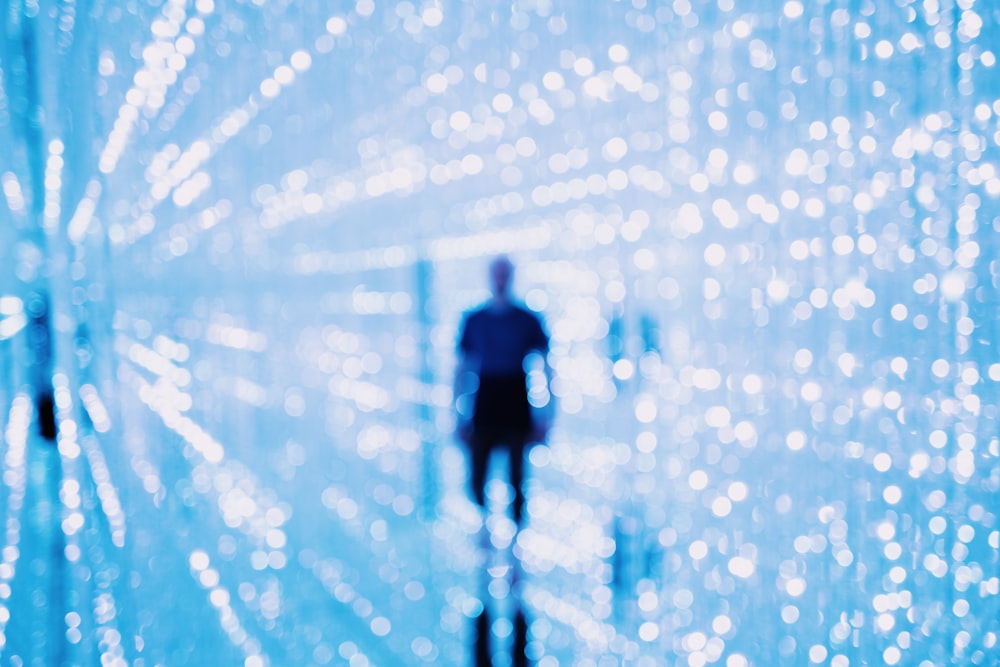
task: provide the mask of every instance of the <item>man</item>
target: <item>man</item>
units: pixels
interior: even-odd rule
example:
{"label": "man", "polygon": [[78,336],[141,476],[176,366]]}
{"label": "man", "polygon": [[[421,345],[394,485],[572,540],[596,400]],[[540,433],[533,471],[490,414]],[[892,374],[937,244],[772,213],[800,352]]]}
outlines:
{"label": "man", "polygon": [[[515,522],[520,525],[525,503],[523,491],[525,449],[529,444],[543,441],[548,429],[548,419],[533,413],[528,397],[525,358],[535,351],[545,358],[549,346],[549,339],[539,316],[513,300],[510,294],[514,266],[506,256],[499,256],[490,263],[489,272],[492,299],[466,315],[462,324],[458,348],[459,357],[455,381],[455,394],[459,411],[458,435],[470,448],[471,468],[470,480],[474,498],[481,507],[485,507],[485,488],[490,456],[494,450],[504,447],[510,456],[510,481],[515,493],[512,510]],[[471,412],[463,405],[464,389],[471,373],[478,381]],[[552,376],[547,360],[545,366],[546,381]],[[547,406],[551,412],[551,398]]]}

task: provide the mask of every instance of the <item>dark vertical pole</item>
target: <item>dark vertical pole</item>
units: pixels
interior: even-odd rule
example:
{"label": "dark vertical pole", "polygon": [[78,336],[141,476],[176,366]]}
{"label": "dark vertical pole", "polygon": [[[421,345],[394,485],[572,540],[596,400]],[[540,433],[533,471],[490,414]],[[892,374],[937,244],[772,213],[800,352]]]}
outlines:
{"label": "dark vertical pole", "polygon": [[[19,652],[25,663],[61,665],[67,663],[69,651],[64,620],[67,599],[65,537],[61,529],[61,505],[59,492],[62,481],[61,456],[54,446],[59,436],[53,382],[55,343],[50,282],[53,268],[45,226],[47,145],[46,80],[47,16],[35,2],[17,1],[4,3],[0,26],[4,30],[0,44],[8,64],[5,73],[11,100],[11,122],[14,140],[5,152],[24,185],[27,217],[18,230],[18,240],[38,256],[36,264],[19,276],[27,321],[23,335],[26,352],[24,384],[34,403],[34,431],[38,436],[28,442],[27,457],[28,475],[25,495],[27,518],[21,549],[28,574],[14,595],[20,596],[22,610],[29,610],[30,627],[22,634],[23,640],[11,653]],[[47,446],[37,447],[39,440]]]}
{"label": "dark vertical pole", "polygon": [[39,435],[49,444],[55,443],[57,435],[57,426],[55,414],[55,406],[52,383],[52,332],[49,300],[44,293],[34,293],[26,305],[29,322],[27,330],[31,369],[30,377],[35,405],[35,414]]}

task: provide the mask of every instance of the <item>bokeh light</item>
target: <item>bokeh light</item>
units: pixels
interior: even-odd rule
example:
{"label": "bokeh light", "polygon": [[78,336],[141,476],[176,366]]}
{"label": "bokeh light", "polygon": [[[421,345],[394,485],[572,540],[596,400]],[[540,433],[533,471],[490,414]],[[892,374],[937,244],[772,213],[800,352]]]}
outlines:
{"label": "bokeh light", "polygon": [[[995,54],[1000,16],[987,0],[898,0],[892,3],[737,0],[271,2],[52,3],[10,5],[0,26],[0,355],[0,659],[5,664],[468,665],[474,619],[485,609],[525,605],[529,657],[538,665],[893,665],[994,664],[997,660],[1000,530],[992,510],[1000,484],[997,383],[1000,90]],[[485,522],[468,498],[464,453],[453,437],[452,375],[460,314],[487,296],[485,265],[496,252],[515,258],[517,293],[544,316],[553,341],[551,397],[534,367],[531,401],[540,406],[554,396],[558,412],[550,442],[531,451],[527,525],[519,533],[505,515],[511,489],[494,479]],[[59,435],[53,448],[36,436],[33,403],[40,376],[52,386]],[[502,613],[490,627],[501,653],[509,652],[516,625]],[[39,314],[39,294],[49,298],[50,327]]]}

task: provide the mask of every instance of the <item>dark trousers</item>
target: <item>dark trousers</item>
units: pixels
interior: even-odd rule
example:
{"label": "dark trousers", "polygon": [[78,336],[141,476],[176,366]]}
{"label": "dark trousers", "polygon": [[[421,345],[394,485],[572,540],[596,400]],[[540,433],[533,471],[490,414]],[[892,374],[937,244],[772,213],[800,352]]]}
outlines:
{"label": "dark trousers", "polygon": [[525,502],[522,486],[524,475],[524,455],[531,428],[531,418],[525,377],[522,373],[508,376],[480,376],[473,418],[473,431],[470,443],[472,463],[471,478],[473,494],[479,505],[485,507],[485,487],[491,454],[496,450],[505,451],[509,456],[510,482],[514,489],[513,515],[516,522],[520,524]]}

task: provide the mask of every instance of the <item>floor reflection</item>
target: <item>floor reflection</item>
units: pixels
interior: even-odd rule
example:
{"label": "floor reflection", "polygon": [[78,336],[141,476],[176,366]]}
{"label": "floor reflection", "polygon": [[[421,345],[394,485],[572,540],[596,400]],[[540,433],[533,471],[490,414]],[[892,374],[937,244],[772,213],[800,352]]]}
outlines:
{"label": "floor reflection", "polygon": [[[336,667],[513,664],[523,655],[539,667],[704,667],[812,667],[988,665],[1000,656],[1000,560],[997,320],[1000,79],[996,75],[1000,15],[992,2],[746,0],[221,2],[217,0],[80,3],[45,0],[3,3],[0,29],[0,664],[214,665]],[[453,437],[451,384],[459,313],[486,297],[483,269],[501,251],[517,257],[523,297],[550,325],[558,414],[548,445],[531,450],[526,523],[518,529],[508,518],[510,491],[493,484],[485,518],[468,498],[465,463]]]}
{"label": "floor reflection", "polygon": [[472,662],[478,667],[497,667],[501,665],[512,665],[516,667],[525,667],[534,663],[529,656],[529,616],[522,594],[522,581],[524,577],[519,558],[515,554],[515,549],[493,549],[491,545],[482,547],[486,564],[480,575],[480,597],[482,601],[482,611],[472,619],[474,642],[472,652]]}

